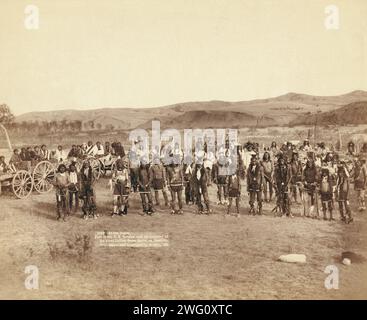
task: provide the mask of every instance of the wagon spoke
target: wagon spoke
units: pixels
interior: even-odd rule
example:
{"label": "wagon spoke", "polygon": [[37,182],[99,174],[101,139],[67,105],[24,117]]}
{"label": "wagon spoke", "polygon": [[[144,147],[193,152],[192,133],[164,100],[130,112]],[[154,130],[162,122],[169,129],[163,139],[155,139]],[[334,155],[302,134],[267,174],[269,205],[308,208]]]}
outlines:
{"label": "wagon spoke", "polygon": [[45,162],[40,162],[36,167],[33,173],[34,180],[35,182],[35,186],[34,186],[37,192],[42,193],[46,193],[52,190],[53,185],[52,184],[53,178],[54,180],[55,172],[54,167],[50,162],[44,161]]}

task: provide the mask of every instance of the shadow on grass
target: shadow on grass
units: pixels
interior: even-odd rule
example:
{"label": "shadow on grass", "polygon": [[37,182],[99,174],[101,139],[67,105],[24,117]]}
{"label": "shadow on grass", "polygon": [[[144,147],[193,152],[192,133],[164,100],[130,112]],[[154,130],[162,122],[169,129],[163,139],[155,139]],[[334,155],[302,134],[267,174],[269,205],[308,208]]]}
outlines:
{"label": "shadow on grass", "polygon": [[40,202],[36,202],[29,208],[25,210],[31,215],[37,216],[38,217],[42,217],[51,220],[56,220],[57,213],[56,212],[56,203]]}

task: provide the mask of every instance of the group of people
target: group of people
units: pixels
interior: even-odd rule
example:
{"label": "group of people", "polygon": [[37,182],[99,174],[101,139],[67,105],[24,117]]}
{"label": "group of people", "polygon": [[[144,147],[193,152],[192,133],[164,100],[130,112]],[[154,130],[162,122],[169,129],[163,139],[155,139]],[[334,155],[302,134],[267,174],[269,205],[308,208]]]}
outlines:
{"label": "group of people", "polygon": [[[313,148],[306,139],[300,148],[289,142],[279,148],[275,142],[261,150],[258,144],[249,142],[242,146],[237,144],[234,149],[226,149],[213,155],[204,144],[204,149],[194,152],[193,161],[180,150],[175,153],[175,145],[169,152],[172,161],[168,163],[162,154],[155,153],[149,157],[139,157],[139,152],[133,148],[124,156],[118,156],[113,168],[111,182],[113,197],[112,216],[128,214],[129,198],[132,193],[139,193],[144,214],[150,215],[161,205],[160,194],[163,198],[165,206],[170,208],[172,214],[182,214],[184,201],[187,205],[195,204],[199,214],[212,212],[212,203],[209,198],[209,188],[215,184],[217,191],[217,204],[225,207],[224,214],[230,214],[234,202],[236,215],[239,217],[242,194],[241,189],[244,184],[249,197],[249,214],[263,214],[263,202],[270,202],[276,199],[273,211],[278,215],[292,217],[291,203],[297,203],[303,206],[304,217],[321,218],[321,210],[325,220],[334,220],[334,205],[337,201],[341,220],[349,224],[353,219],[349,202],[352,182],[357,195],[360,210],[365,210],[365,190],[367,179],[367,169],[364,154],[356,154],[354,144],[349,142],[347,151],[342,158],[337,152],[328,149],[322,143]],[[92,186],[90,198],[84,191],[81,196],[89,200],[95,210],[94,190]],[[83,185],[79,190],[85,190],[85,167],[79,182]],[[85,219],[90,215],[85,206],[83,210]],[[235,162],[231,162],[231,155],[235,152],[237,156]],[[71,200],[69,209],[73,208]],[[92,176],[90,183],[94,182]]]}
{"label": "group of people", "polygon": [[65,150],[61,144],[57,146],[56,150],[49,150],[45,144],[33,146],[23,147],[19,149],[17,148],[13,150],[13,154],[10,160],[7,168],[15,171],[18,168],[23,164],[29,162],[49,161],[60,162],[65,162],[71,159],[77,160],[85,158],[86,156],[97,157],[102,157],[108,155],[113,155],[124,158],[125,154],[124,148],[120,142],[106,142],[104,146],[99,140],[95,144],[91,141],[86,142],[81,145],[73,145],[69,151]]}
{"label": "group of people", "polygon": [[[133,193],[139,193],[144,214],[151,215],[155,212],[155,208],[161,206],[161,194],[165,205],[170,208],[171,214],[183,214],[183,205],[196,205],[198,214],[212,213],[212,202],[209,198],[209,188],[216,187],[217,195],[217,205],[223,205],[225,214],[231,214],[234,203],[235,213],[239,218],[241,198],[243,199],[243,188],[247,190],[249,206],[248,214],[259,215],[263,214],[263,203],[275,200],[273,211],[276,215],[293,217],[291,208],[293,204],[301,205],[303,216],[328,220],[334,220],[335,203],[337,202],[341,220],[349,224],[353,219],[350,204],[351,183],[357,195],[359,211],[365,210],[365,190],[367,182],[367,169],[364,149],[357,153],[353,142],[348,143],[347,152],[337,152],[321,143],[314,146],[306,139],[300,147],[291,142],[286,142],[280,147],[273,141],[269,147],[261,146],[257,143],[248,142],[243,145],[230,145],[226,142],[224,149],[209,148],[205,141],[190,154],[185,154],[177,144],[165,149],[165,154],[156,150],[146,157],[141,155],[138,142],[126,153],[121,143],[86,143],[80,146],[74,145],[67,154],[61,145],[52,153],[44,146],[15,150],[9,166],[16,166],[18,159],[32,161],[36,156],[40,160],[48,160],[52,157],[59,163],[54,184],[56,192],[57,218],[63,220],[72,212],[79,210],[79,198],[83,201],[82,210],[84,219],[97,218],[95,187],[96,179],[89,161],[85,160],[79,170],[76,164],[78,159],[82,159],[87,155],[98,157],[113,156],[115,160],[113,165],[110,183],[113,197],[112,216],[123,216],[128,213],[129,199]],[[5,168],[4,159],[0,157],[0,171]]]}
{"label": "group of people", "polygon": [[255,154],[247,172],[247,183],[250,196],[250,211],[254,212],[254,203],[257,199],[259,213],[261,214],[262,206],[262,195],[266,201],[271,201],[274,189],[276,194],[276,205],[273,211],[278,212],[282,215],[292,217],[291,203],[300,203],[303,207],[302,215],[306,217],[319,218],[322,210],[324,220],[334,220],[334,205],[337,201],[341,220],[349,224],[353,220],[350,203],[351,184],[354,184],[354,189],[357,195],[358,203],[358,209],[363,212],[366,208],[365,201],[365,191],[367,180],[367,174],[365,145],[361,150],[363,152],[356,153],[356,148],[353,142],[348,143],[347,152],[342,156],[331,148],[327,148],[323,142],[312,148],[309,141],[305,140],[298,150],[291,142],[286,143],[278,150],[275,142],[264,152],[261,162]]}

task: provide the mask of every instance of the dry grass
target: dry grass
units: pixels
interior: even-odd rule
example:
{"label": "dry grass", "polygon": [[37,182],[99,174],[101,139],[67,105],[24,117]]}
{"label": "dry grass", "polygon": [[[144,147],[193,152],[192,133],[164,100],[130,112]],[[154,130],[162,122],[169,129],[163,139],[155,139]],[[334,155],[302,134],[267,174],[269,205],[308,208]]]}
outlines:
{"label": "dry grass", "polygon": [[60,245],[59,243],[55,242],[49,242],[47,243],[49,250],[50,257],[53,261],[62,260],[66,259],[75,260],[80,263],[87,263],[90,261],[92,248],[91,243],[90,236],[87,234],[81,235],[76,233],[73,238],[66,240],[64,245]]}
{"label": "dry grass", "polygon": [[[344,225],[337,221],[332,223],[295,217],[294,219],[274,218],[270,211],[274,204],[265,206],[265,215],[261,217],[247,216],[247,195],[243,197],[241,219],[234,216],[223,217],[223,208],[215,205],[213,216],[199,216],[194,213],[194,207],[186,207],[184,216],[171,216],[168,210],[161,210],[153,217],[140,216],[141,206],[139,196],[133,194],[129,216],[110,218],[111,198],[106,187],[107,180],[100,180],[98,187],[98,205],[101,216],[98,220],[83,221],[80,215],[72,216],[68,222],[56,222],[53,195],[33,195],[27,200],[16,200],[6,195],[1,198],[0,249],[0,298],[31,299],[177,299],[313,299],[366,298],[366,263],[353,264],[347,268],[339,262],[342,251],[353,251],[366,256],[366,214],[357,213],[354,225]],[[169,235],[169,248],[111,248],[97,246],[93,239],[95,231],[116,231],[165,233]],[[38,265],[40,272],[40,290],[29,291],[24,288],[24,267],[31,264]],[[340,289],[328,291],[324,287],[324,268],[330,264],[336,264],[340,272]],[[279,256],[288,253],[305,253],[308,261],[305,265],[288,264],[276,261]],[[211,200],[215,200],[215,188],[210,190]],[[295,208],[296,216],[301,208]]]}

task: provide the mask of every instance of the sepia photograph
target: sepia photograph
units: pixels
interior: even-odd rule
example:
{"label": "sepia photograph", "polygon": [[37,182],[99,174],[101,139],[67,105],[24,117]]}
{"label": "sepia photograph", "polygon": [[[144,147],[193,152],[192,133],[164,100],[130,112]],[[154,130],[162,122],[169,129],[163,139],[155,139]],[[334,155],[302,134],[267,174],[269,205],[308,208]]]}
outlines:
{"label": "sepia photograph", "polygon": [[[129,0],[0,0],[0,300],[114,300],[135,302],[127,312],[131,316],[235,316],[233,300],[363,300],[367,299],[367,78],[367,0]],[[175,308],[162,302],[167,300],[176,302]]]}

